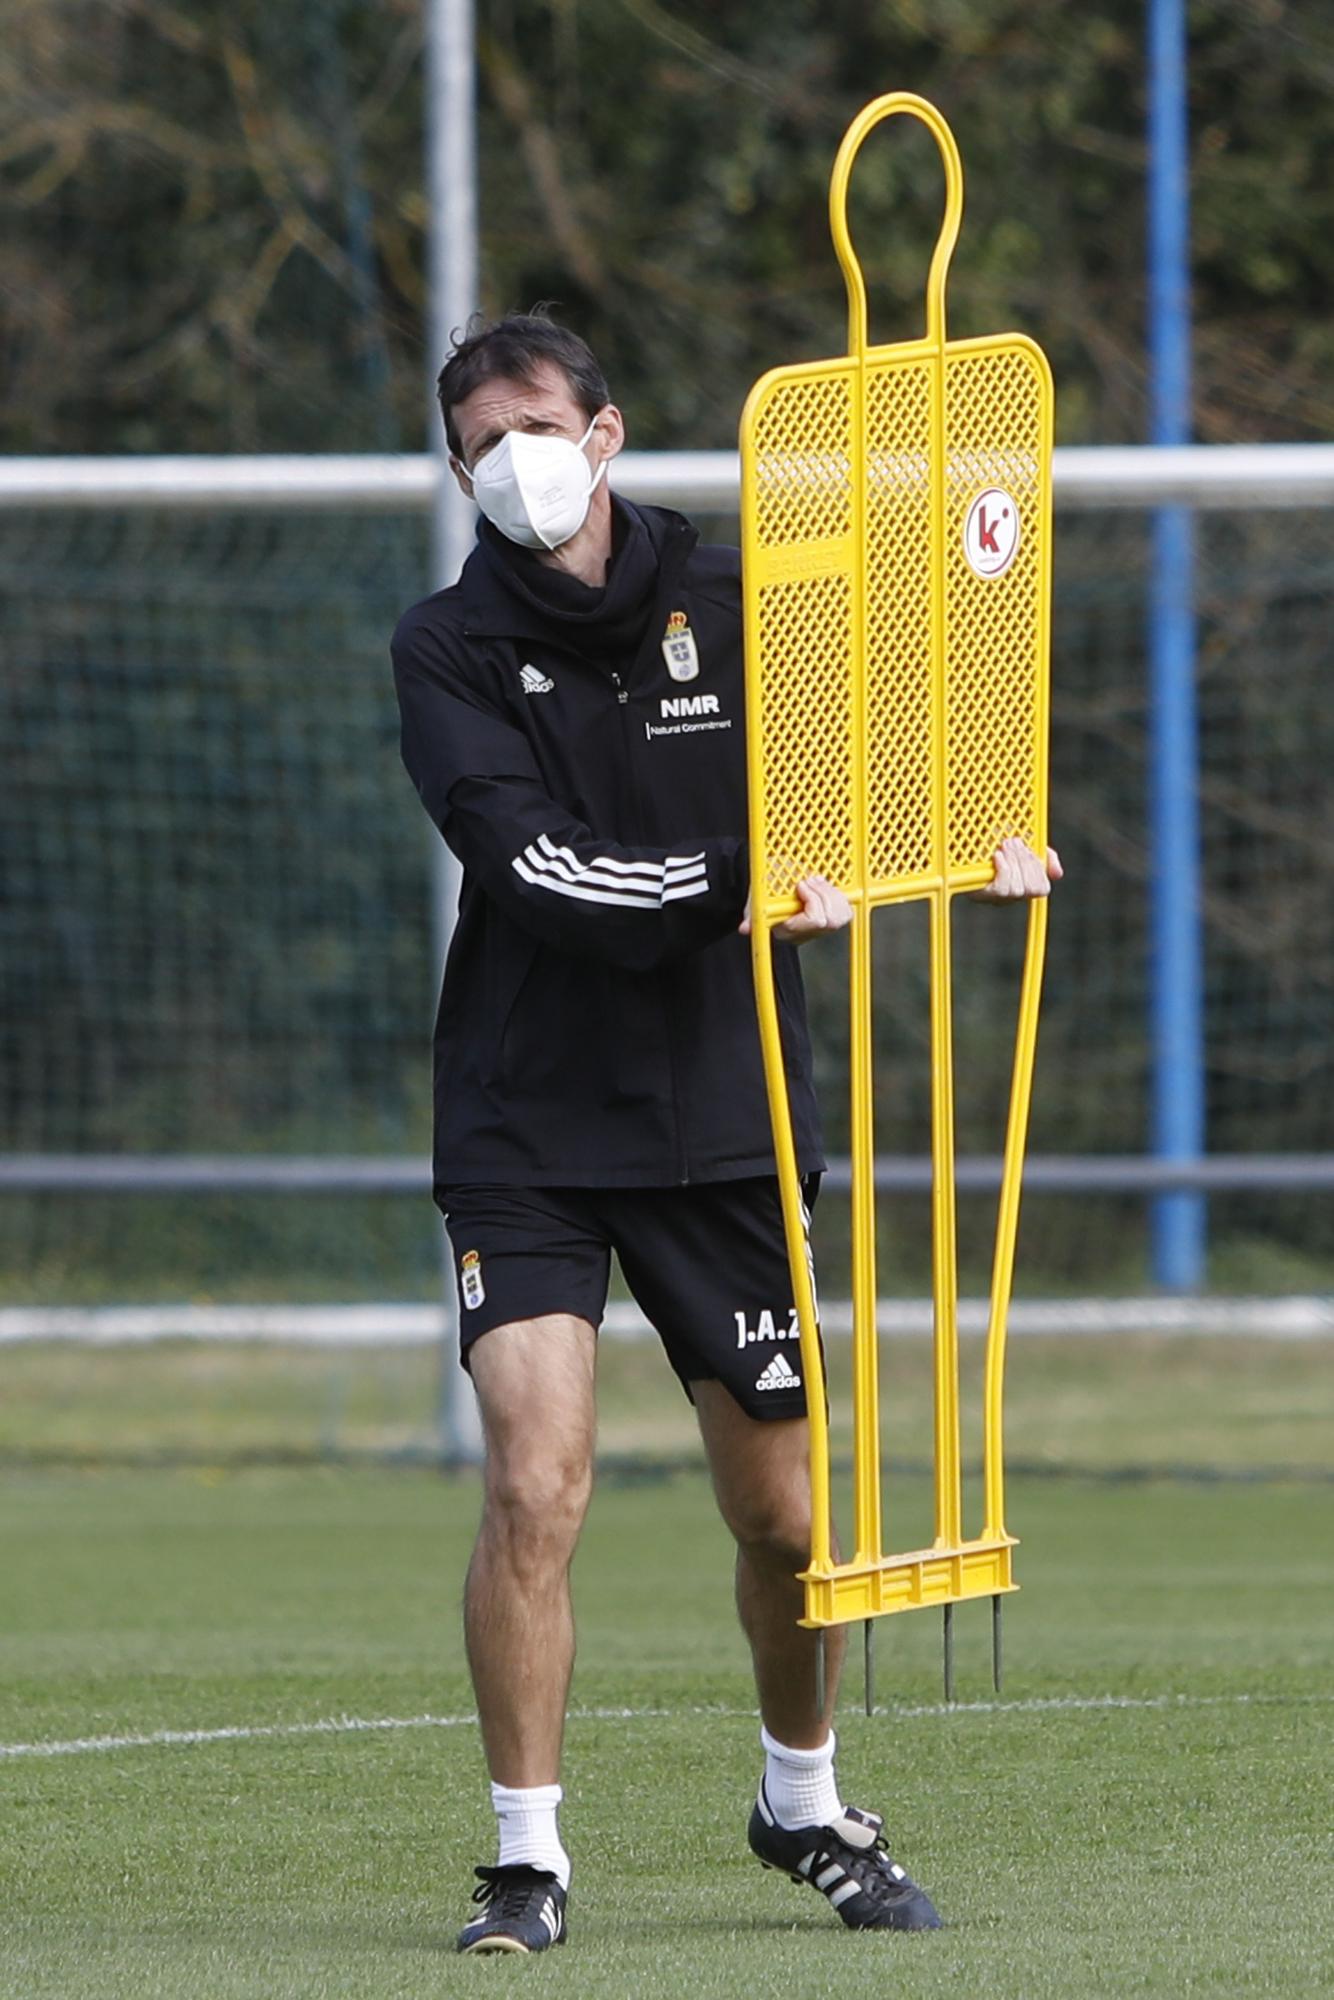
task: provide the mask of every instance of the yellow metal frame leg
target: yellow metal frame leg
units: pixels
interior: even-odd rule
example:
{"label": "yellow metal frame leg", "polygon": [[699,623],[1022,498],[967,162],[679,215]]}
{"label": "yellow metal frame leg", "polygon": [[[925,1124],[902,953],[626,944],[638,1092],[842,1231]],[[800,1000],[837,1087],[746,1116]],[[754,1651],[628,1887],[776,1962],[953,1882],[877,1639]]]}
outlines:
{"label": "yellow metal frame leg", "polygon": [[951,918],[949,899],[942,892],[930,901],[932,1107],[932,1203],[934,1391],[935,1548],[949,1551],[959,1545],[962,1535],[962,1494],[960,1446],[957,1251],[955,1196],[954,1098]]}
{"label": "yellow metal frame leg", "polygon": [[993,1264],[984,1379],[983,1412],[984,1539],[993,1541],[1005,1538],[1003,1408],[1004,1368],[1021,1196],[1023,1163],[1030,1109],[1049,907],[1046,898],[1029,904],[1028,925]]}
{"label": "yellow metal frame leg", "polygon": [[807,1393],[810,1479],[812,1506],[810,1574],[831,1575],[834,1566],[827,1400],[823,1392],[823,1363],[801,1185],[794,1143],[772,962],[773,940],[768,926],[753,922],[751,938],[753,972],[767,1092],[775,1140],[777,1168],[790,1275],[798,1313],[802,1374]]}

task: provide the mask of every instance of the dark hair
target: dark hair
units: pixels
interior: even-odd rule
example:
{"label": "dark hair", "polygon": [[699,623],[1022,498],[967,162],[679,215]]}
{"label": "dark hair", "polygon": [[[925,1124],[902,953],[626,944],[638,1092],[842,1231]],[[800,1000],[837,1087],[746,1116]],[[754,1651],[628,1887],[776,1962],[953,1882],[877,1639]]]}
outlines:
{"label": "dark hair", "polygon": [[533,385],[540,362],[553,363],[565,376],[575,400],[590,420],[611,400],[607,383],[590,349],[580,337],[550,319],[541,307],[528,314],[511,313],[492,323],[471,321],[441,370],[436,384],[449,447],[454,456],[463,458],[461,443],[453,418],[453,409],[488,380],[505,377]]}

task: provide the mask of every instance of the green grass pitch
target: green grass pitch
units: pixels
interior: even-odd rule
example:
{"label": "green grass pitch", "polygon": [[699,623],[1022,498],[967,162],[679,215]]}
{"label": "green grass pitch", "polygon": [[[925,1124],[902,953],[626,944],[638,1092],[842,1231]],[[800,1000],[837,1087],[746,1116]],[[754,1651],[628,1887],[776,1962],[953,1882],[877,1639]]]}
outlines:
{"label": "green grass pitch", "polygon": [[[491,1828],[455,1610],[477,1502],[473,1480],[382,1467],[92,1468],[10,1465],[0,1508],[0,1992],[5,1998],[411,1996],[518,1990],[575,1995],[996,1996],[1327,1994],[1334,1988],[1330,1775],[1334,1767],[1334,1485],[1318,1481],[1018,1477],[1011,1492],[1023,1591],[1007,1605],[1005,1699],[989,1698],[986,1606],[957,1613],[960,1706],[939,1705],[939,1618],[925,1613],[884,1622],[879,1641],[880,1715],[865,1719],[851,1674],[839,1726],[846,1793],[885,1812],[895,1852],[938,1898],[948,1929],[908,1938],[846,1934],[818,1897],[756,1867],[743,1843],[758,1761],[751,1689],[730,1605],[728,1549],[697,1471],[602,1483],[575,1574],[582,1645],[567,1750],[565,1830],[576,1864],[569,1946],[538,1961],[461,1961],[451,1954],[474,1861],[490,1858]],[[1197,1392],[1189,1415],[1206,1443],[1232,1436],[1221,1390],[1213,1433]],[[206,1731],[204,1741],[89,1744]],[[1329,1365],[1310,1351],[1313,1385]]]}

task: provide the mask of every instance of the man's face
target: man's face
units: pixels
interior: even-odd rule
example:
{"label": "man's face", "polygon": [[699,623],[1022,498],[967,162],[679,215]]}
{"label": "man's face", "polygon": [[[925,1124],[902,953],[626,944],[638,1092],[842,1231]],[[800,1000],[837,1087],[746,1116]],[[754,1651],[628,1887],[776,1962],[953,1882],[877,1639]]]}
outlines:
{"label": "man's face", "polygon": [[[510,431],[564,437],[576,443],[589,429],[589,418],[576,400],[563,370],[549,361],[537,363],[531,384],[501,376],[486,381],[451,409],[463,456],[450,460],[465,492],[471,493],[470,469]],[[620,412],[610,403],[596,417],[594,430],[585,447],[593,469],[620,450],[624,434]]]}

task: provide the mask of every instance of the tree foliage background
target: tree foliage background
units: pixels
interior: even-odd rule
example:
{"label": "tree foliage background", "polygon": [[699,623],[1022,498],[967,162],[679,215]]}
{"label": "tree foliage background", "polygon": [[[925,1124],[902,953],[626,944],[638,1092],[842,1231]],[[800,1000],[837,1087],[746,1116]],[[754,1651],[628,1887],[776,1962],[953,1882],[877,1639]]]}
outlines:
{"label": "tree foliage background", "polygon": [[[831,154],[851,114],[876,91],[907,86],[934,98],[954,125],[965,159],[968,204],[951,293],[958,333],[1021,325],[1044,342],[1056,367],[1064,441],[1121,442],[1144,436],[1144,0],[706,0],[478,0],[483,309],[555,300],[602,354],[640,445],[728,445],[747,385],[767,365],[838,348],[844,311],[824,213]],[[5,0],[0,59],[4,415],[0,449],[25,452],[417,449],[425,432],[424,239],[421,0]],[[1334,416],[1334,16],[1321,0],[1195,0],[1189,12],[1198,435],[1207,441],[1324,436]],[[882,339],[913,330],[940,203],[940,176],[925,133],[878,134],[854,179],[854,219]]]}

